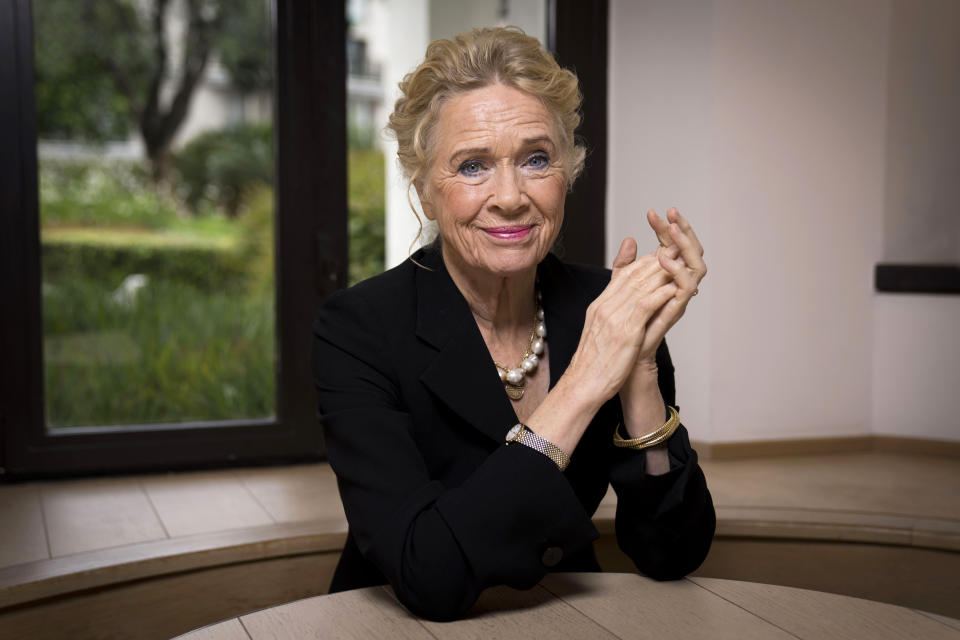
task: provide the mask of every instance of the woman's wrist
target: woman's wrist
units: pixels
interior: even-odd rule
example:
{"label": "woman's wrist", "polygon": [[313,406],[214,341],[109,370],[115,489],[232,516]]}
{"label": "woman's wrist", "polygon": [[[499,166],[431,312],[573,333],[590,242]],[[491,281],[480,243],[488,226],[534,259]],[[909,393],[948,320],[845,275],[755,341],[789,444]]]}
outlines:
{"label": "woman's wrist", "polygon": [[616,381],[605,376],[606,370],[593,359],[586,357],[582,357],[579,348],[574,354],[566,370],[558,381],[557,386],[562,382],[566,384],[569,389],[574,390],[582,397],[582,401],[588,404],[593,404],[595,412],[607,401],[617,393]]}
{"label": "woman's wrist", "polygon": [[548,440],[568,454],[572,454],[582,435],[602,404],[592,394],[588,392],[571,376],[564,374],[527,421],[528,427],[538,435]]}
{"label": "woman's wrist", "polygon": [[620,392],[621,403],[623,410],[625,428],[629,438],[636,438],[647,434],[662,426],[666,417],[666,407],[659,388],[656,372],[650,373],[642,370],[630,377]]}

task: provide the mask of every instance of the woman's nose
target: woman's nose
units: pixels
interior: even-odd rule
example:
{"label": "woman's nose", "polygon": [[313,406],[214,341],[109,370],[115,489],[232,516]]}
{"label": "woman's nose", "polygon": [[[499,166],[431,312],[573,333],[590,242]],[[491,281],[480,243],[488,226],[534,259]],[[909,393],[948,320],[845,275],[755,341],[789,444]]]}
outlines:
{"label": "woman's nose", "polygon": [[493,183],[494,191],[491,200],[491,205],[508,213],[517,211],[526,206],[527,200],[520,170],[515,167],[498,167]]}

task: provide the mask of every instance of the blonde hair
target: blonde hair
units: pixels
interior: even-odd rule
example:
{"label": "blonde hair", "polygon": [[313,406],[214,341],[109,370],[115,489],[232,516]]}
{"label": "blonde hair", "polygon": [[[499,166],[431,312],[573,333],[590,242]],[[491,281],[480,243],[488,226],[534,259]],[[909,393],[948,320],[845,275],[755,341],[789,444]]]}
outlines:
{"label": "blonde hair", "polygon": [[537,39],[527,35],[517,27],[475,29],[458,35],[453,40],[443,39],[432,42],[427,48],[424,61],[400,82],[401,97],[397,100],[387,128],[396,137],[400,165],[410,184],[417,185],[432,160],[432,134],[444,104],[457,94],[498,83],[521,90],[539,99],[554,118],[568,189],[582,170],[586,149],[575,141],[574,133],[581,120],[580,107],[582,99],[575,74],[560,67],[549,52],[543,49]]}

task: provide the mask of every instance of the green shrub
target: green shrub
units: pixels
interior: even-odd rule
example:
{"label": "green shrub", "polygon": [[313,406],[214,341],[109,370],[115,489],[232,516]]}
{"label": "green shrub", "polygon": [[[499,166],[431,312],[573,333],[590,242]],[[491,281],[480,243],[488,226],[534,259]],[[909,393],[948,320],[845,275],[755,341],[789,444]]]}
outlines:
{"label": "green shrub", "polygon": [[243,290],[249,282],[249,273],[237,249],[238,243],[231,238],[204,238],[152,232],[139,233],[120,230],[102,230],[95,235],[76,230],[63,230],[51,229],[44,232],[41,250],[44,281],[56,282],[78,275],[115,289],[129,274],[145,274],[152,280],[180,281],[203,291],[221,290],[236,292]]}
{"label": "green shrub", "polygon": [[385,175],[384,156],[380,151],[350,149],[348,157],[348,188],[349,274],[349,283],[353,284],[383,271],[385,262]]}
{"label": "green shrub", "polygon": [[268,124],[246,124],[230,128],[207,132],[194,137],[175,157],[175,166],[179,179],[177,187],[178,194],[195,212],[206,206],[222,208],[231,217],[237,213],[245,196],[258,185],[272,185],[274,161],[272,139],[272,126]]}
{"label": "green shrub", "polygon": [[43,158],[39,164],[40,210],[41,223],[45,226],[57,225],[108,226],[132,226],[156,229],[176,225],[178,218],[175,203],[149,186],[145,168],[142,163],[118,160],[72,160]]}
{"label": "green shrub", "polygon": [[347,136],[348,142],[348,148],[352,150],[373,150],[376,137],[376,131],[373,127],[367,126],[359,126],[348,120]]}
{"label": "green shrub", "polygon": [[138,292],[131,304],[118,304],[111,286],[79,274],[69,274],[61,280],[44,283],[44,307],[46,410],[49,425],[57,427],[230,419],[268,416],[275,412],[275,314],[272,295],[237,295],[221,291],[204,291],[182,282],[155,279]]}
{"label": "green shrub", "polygon": [[260,187],[251,193],[238,222],[240,230],[240,245],[235,254],[239,262],[239,268],[244,272],[248,289],[254,292],[268,292],[271,296],[274,289],[275,253],[274,193],[270,187]]}

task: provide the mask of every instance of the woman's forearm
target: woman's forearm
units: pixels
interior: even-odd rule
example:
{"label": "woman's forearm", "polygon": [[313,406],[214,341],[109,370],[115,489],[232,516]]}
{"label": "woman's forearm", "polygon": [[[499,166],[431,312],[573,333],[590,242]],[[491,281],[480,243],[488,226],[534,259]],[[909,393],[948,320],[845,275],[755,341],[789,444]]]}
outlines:
{"label": "woman's forearm", "polygon": [[[624,418],[624,428],[630,438],[637,438],[654,431],[662,425],[665,419],[665,404],[659,389],[657,368],[655,364],[651,366],[639,365],[620,391],[620,395]],[[641,455],[646,455],[646,473],[653,475],[661,475],[670,471],[670,466],[666,443],[644,450]]]}
{"label": "woman's forearm", "polygon": [[639,364],[624,384],[619,393],[624,417],[624,427],[628,438],[637,438],[655,431],[663,424],[666,418],[666,407],[659,388],[657,367],[655,363],[649,365]]}
{"label": "woman's forearm", "polygon": [[554,444],[569,455],[572,455],[583,434],[595,415],[606,399],[578,381],[574,375],[565,373],[527,421],[527,426],[538,435]]}

